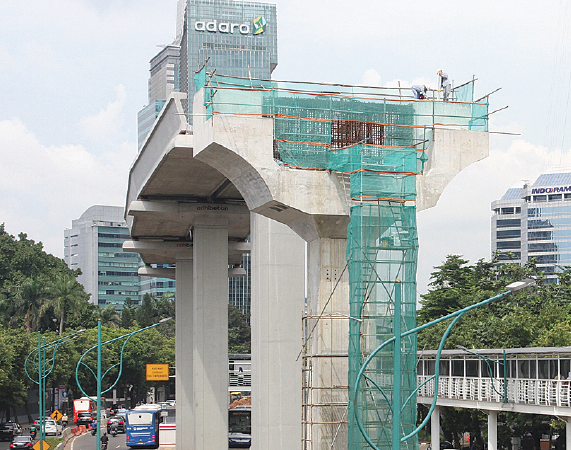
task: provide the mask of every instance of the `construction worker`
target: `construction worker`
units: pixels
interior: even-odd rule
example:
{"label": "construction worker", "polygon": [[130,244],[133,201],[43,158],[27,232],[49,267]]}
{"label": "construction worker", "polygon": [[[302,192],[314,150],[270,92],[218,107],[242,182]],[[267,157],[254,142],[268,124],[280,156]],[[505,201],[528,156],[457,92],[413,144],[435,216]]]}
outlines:
{"label": "construction worker", "polygon": [[413,95],[415,99],[426,99],[427,97],[427,87],[424,85],[412,85],[411,88]]}
{"label": "construction worker", "polygon": [[443,91],[443,100],[448,102],[448,98],[450,94],[451,88],[451,84],[449,80],[448,75],[445,73],[440,69],[437,73],[439,75],[440,79],[440,87]]}

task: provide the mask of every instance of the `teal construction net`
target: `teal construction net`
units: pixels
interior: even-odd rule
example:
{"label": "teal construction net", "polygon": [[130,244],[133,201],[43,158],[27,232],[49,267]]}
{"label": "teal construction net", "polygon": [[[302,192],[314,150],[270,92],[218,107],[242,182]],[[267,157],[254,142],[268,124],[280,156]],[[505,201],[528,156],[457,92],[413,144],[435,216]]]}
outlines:
{"label": "teal construction net", "polygon": [[[416,207],[416,176],[422,173],[435,128],[488,131],[488,103],[473,103],[473,81],[455,93],[456,101],[415,100],[401,95],[400,91],[347,86],[279,82],[208,75],[204,69],[195,76],[197,89],[203,88],[207,117],[226,114],[272,118],[274,125],[274,158],[281,164],[297,170],[328,170],[348,173],[350,177],[350,196],[353,201],[347,235],[347,255],[350,283],[349,390],[349,450],[369,448],[394,450],[395,434],[400,440],[414,432],[416,416],[416,338],[413,334],[403,339],[400,346],[400,376],[395,376],[395,349],[393,343],[386,344],[395,334],[395,329],[404,332],[416,327],[416,274],[417,254]],[[398,443],[402,449],[411,450],[419,448],[416,435]],[[394,415],[399,416],[397,433],[393,433]],[[394,404],[399,404],[399,414],[395,414]]]}

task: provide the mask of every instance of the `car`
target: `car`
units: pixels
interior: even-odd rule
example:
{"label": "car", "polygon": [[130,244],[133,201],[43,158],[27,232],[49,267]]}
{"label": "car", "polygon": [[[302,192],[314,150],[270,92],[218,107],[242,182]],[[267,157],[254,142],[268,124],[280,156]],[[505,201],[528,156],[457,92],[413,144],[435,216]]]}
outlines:
{"label": "car", "polygon": [[107,431],[109,434],[111,427],[112,424],[115,423],[117,424],[117,431],[121,433],[125,433],[126,431],[125,425],[126,419],[125,421],[125,416],[121,415],[115,415],[108,420],[107,425]]}
{"label": "car", "polygon": [[20,425],[14,422],[4,422],[0,424],[0,440],[3,441],[7,440],[11,441],[14,437],[22,433]]}
{"label": "car", "polygon": [[[54,419],[49,416],[44,418],[44,433],[47,435],[52,435],[56,436],[62,433],[63,429],[63,426],[58,424]],[[39,427],[40,423],[40,418],[38,418],[34,421],[34,425]]]}
{"label": "car", "polygon": [[89,412],[78,412],[77,415],[77,420],[76,424],[79,425],[89,425],[92,421],[92,414]]}
{"label": "car", "polygon": [[174,407],[176,405],[176,401],[174,400],[168,400],[167,402],[169,406]]}
{"label": "car", "polygon": [[32,448],[33,442],[31,436],[15,436],[11,444],[10,443],[10,448]]}
{"label": "car", "polygon": [[[454,447],[452,443],[448,441],[440,441],[440,448],[441,450],[450,449],[454,449]],[[431,450],[431,444],[429,444],[426,450]]]}
{"label": "car", "polygon": [[46,436],[50,435],[57,436],[59,433],[58,427],[56,423],[53,419],[46,419],[44,422],[44,432]]}

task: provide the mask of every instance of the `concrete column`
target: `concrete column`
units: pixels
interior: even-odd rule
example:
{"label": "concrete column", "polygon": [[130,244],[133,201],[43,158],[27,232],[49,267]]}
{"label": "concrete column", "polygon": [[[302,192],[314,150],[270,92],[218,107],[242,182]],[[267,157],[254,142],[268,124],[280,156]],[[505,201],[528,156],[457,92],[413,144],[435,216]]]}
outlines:
{"label": "concrete column", "polygon": [[193,378],[194,420],[183,425],[194,427],[194,447],[179,444],[178,448],[196,450],[226,450],[228,446],[228,272],[228,229],[226,221],[207,218],[196,218],[192,232],[193,243],[193,322],[183,325],[183,332],[193,334]]}
{"label": "concrete column", "polygon": [[307,377],[306,402],[306,437],[312,444],[308,449],[346,449],[348,444],[347,410],[348,398],[348,376],[349,290],[349,278],[346,257],[347,239],[320,238],[308,244],[309,259],[308,264],[308,302],[306,327],[304,331],[307,341],[305,355],[309,372]]}
{"label": "concrete column", "polygon": [[251,217],[251,237],[252,243],[251,276],[252,380],[252,450],[293,450],[301,448],[302,379],[302,360],[298,356],[302,347],[302,318],[305,294],[304,286],[305,252],[304,241],[287,226],[252,212]]}
{"label": "concrete column", "polygon": [[571,417],[565,417],[566,427],[566,449],[571,449]]}
{"label": "concrete column", "polygon": [[[176,441],[180,448],[190,448],[194,440],[194,427],[189,425],[194,423],[193,376],[193,361],[192,357],[193,337],[188,325],[193,323],[193,263],[191,254],[188,259],[176,259],[176,300],[175,304],[176,312],[176,376],[175,380],[176,396]],[[189,443],[187,447],[182,443]]]}
{"label": "concrete column", "polygon": [[487,411],[488,417],[488,450],[497,450],[497,423],[498,411]]}
{"label": "concrete column", "polygon": [[431,418],[431,446],[433,450],[440,450],[440,407],[436,405],[432,413]]}

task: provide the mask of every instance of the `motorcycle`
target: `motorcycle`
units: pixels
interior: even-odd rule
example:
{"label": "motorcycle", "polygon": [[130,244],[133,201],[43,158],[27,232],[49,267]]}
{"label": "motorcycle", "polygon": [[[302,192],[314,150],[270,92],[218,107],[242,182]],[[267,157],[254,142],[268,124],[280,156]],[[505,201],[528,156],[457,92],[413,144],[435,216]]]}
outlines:
{"label": "motorcycle", "polygon": [[31,435],[32,439],[35,439],[37,434],[37,431],[35,430],[31,430],[30,433],[30,437]]}
{"label": "motorcycle", "polygon": [[114,427],[110,429],[110,433],[112,437],[116,437],[118,432],[116,427]]}
{"label": "motorcycle", "polygon": [[93,436],[95,436],[97,433],[97,429],[95,426],[93,429],[92,427],[91,434]]}
{"label": "motorcycle", "polygon": [[108,443],[106,442],[102,442],[101,445],[101,450],[107,450]]}

